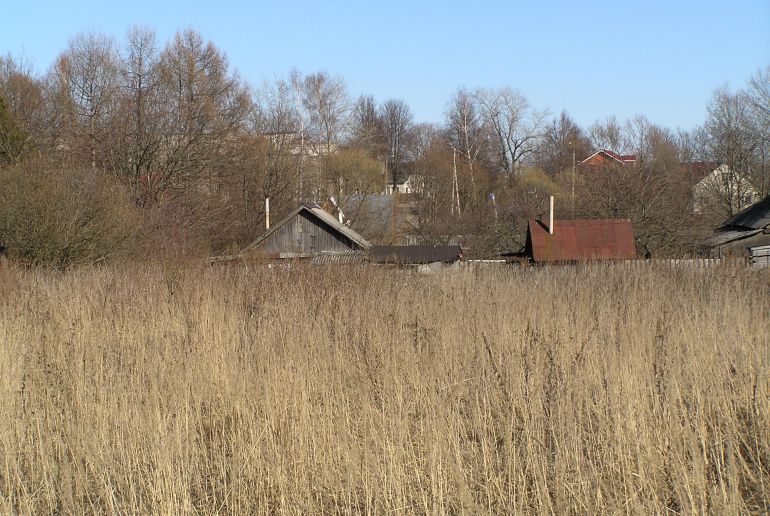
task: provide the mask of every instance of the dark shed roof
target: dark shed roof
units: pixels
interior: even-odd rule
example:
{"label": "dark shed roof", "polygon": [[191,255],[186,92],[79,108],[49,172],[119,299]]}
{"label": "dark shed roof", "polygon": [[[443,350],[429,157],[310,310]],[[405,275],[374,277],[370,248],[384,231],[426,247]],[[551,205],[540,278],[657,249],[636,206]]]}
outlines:
{"label": "dark shed roof", "polygon": [[[729,245],[734,246],[733,242],[748,243],[749,239],[758,240],[753,237],[763,234],[763,230],[770,225],[770,195],[741,211],[724,222],[714,233],[707,243],[712,247],[717,248]],[[759,241],[765,241],[760,237]]]}
{"label": "dark shed roof", "polygon": [[415,245],[413,246],[374,246],[369,249],[369,257],[371,262],[380,263],[419,264],[424,264],[436,262],[454,262],[463,259],[462,248],[458,245]]}
{"label": "dark shed roof", "polygon": [[547,225],[538,220],[530,220],[527,233],[526,255],[537,262],[577,261],[603,259],[636,259],[636,250],[633,227],[631,220],[619,219],[596,219],[594,220],[555,220],[553,235],[549,234]]}
{"label": "dark shed roof", "polygon": [[732,228],[761,229],[770,225],[770,196],[768,196],[758,202],[746,208],[727,220],[722,224],[721,228],[725,229]]}

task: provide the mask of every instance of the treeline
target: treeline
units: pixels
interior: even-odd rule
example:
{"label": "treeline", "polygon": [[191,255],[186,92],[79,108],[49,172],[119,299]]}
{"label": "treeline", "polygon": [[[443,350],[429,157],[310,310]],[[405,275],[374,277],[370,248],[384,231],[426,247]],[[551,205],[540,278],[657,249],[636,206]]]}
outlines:
{"label": "treeline", "polygon": [[[641,251],[660,256],[693,253],[716,222],[740,209],[740,198],[720,188],[697,210],[693,211],[693,162],[726,163],[734,180],[747,181],[760,196],[770,191],[770,67],[757,73],[741,91],[718,90],[710,100],[703,126],[687,133],[657,126],[641,116],[622,123],[611,117],[583,129],[565,113],[555,115],[531,105],[522,93],[508,87],[470,91],[461,87],[447,102],[445,122],[438,124],[418,123],[404,100],[353,96],[342,78],[319,72],[306,75],[296,71],[256,86],[246,84],[217,47],[192,30],[181,31],[170,41],[161,45],[152,29],[132,28],[122,42],[94,32],[76,35],[43,75],[13,56],[0,57],[0,241],[20,258],[31,262],[60,264],[94,261],[117,254],[155,250],[202,254],[237,249],[263,231],[264,199],[269,196],[274,217],[292,210],[299,201],[362,200],[412,176],[410,235],[416,240],[434,244],[458,239],[477,255],[489,256],[521,246],[526,219],[544,214],[547,195],[557,194],[558,217],[620,217],[633,219]],[[638,156],[631,167],[610,167],[585,173],[574,164],[599,148]],[[52,235],[58,235],[56,249],[41,252]],[[384,242],[393,235],[369,235]],[[67,209],[52,215],[52,204]],[[351,222],[366,233],[364,222]]]}

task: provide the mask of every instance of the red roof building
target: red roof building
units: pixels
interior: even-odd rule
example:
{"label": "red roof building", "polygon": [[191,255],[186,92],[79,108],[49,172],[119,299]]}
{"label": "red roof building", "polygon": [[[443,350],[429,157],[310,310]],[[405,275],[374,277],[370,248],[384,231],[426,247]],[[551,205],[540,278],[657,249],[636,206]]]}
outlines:
{"label": "red roof building", "polygon": [[610,165],[623,165],[632,164],[637,161],[637,155],[621,155],[611,151],[602,149],[596,152],[582,161],[580,161],[578,165],[583,166],[592,166],[594,167]]}
{"label": "red roof building", "polygon": [[633,226],[629,219],[591,219],[589,220],[555,220],[553,234],[549,234],[549,226],[540,220],[530,220],[528,226],[525,253],[532,261],[543,263],[584,261],[589,260],[620,260],[636,258],[636,249]]}

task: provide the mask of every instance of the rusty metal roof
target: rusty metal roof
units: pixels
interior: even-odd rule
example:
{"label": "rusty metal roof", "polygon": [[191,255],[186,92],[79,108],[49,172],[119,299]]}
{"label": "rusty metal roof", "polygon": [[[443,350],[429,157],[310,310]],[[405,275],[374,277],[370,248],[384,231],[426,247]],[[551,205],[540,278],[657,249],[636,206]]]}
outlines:
{"label": "rusty metal roof", "polygon": [[636,250],[633,226],[629,219],[589,219],[587,220],[556,220],[554,224],[554,235],[549,234],[547,225],[539,220],[530,220],[527,233],[526,254],[536,262],[550,262],[617,259],[636,259]]}

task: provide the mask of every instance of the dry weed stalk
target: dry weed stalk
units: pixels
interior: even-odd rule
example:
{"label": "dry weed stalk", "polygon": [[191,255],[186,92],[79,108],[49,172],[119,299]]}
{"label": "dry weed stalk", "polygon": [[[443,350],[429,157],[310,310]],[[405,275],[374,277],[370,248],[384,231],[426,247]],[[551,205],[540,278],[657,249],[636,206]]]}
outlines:
{"label": "dry weed stalk", "polygon": [[419,277],[399,271],[369,268],[271,270],[245,267],[179,269],[131,265],[56,272],[13,269],[3,272],[0,313],[0,511],[4,513],[97,512],[144,513],[361,513],[556,512],[561,513],[760,512],[770,510],[770,281],[766,274],[728,267],[704,271],[591,267],[533,272],[511,270]]}

